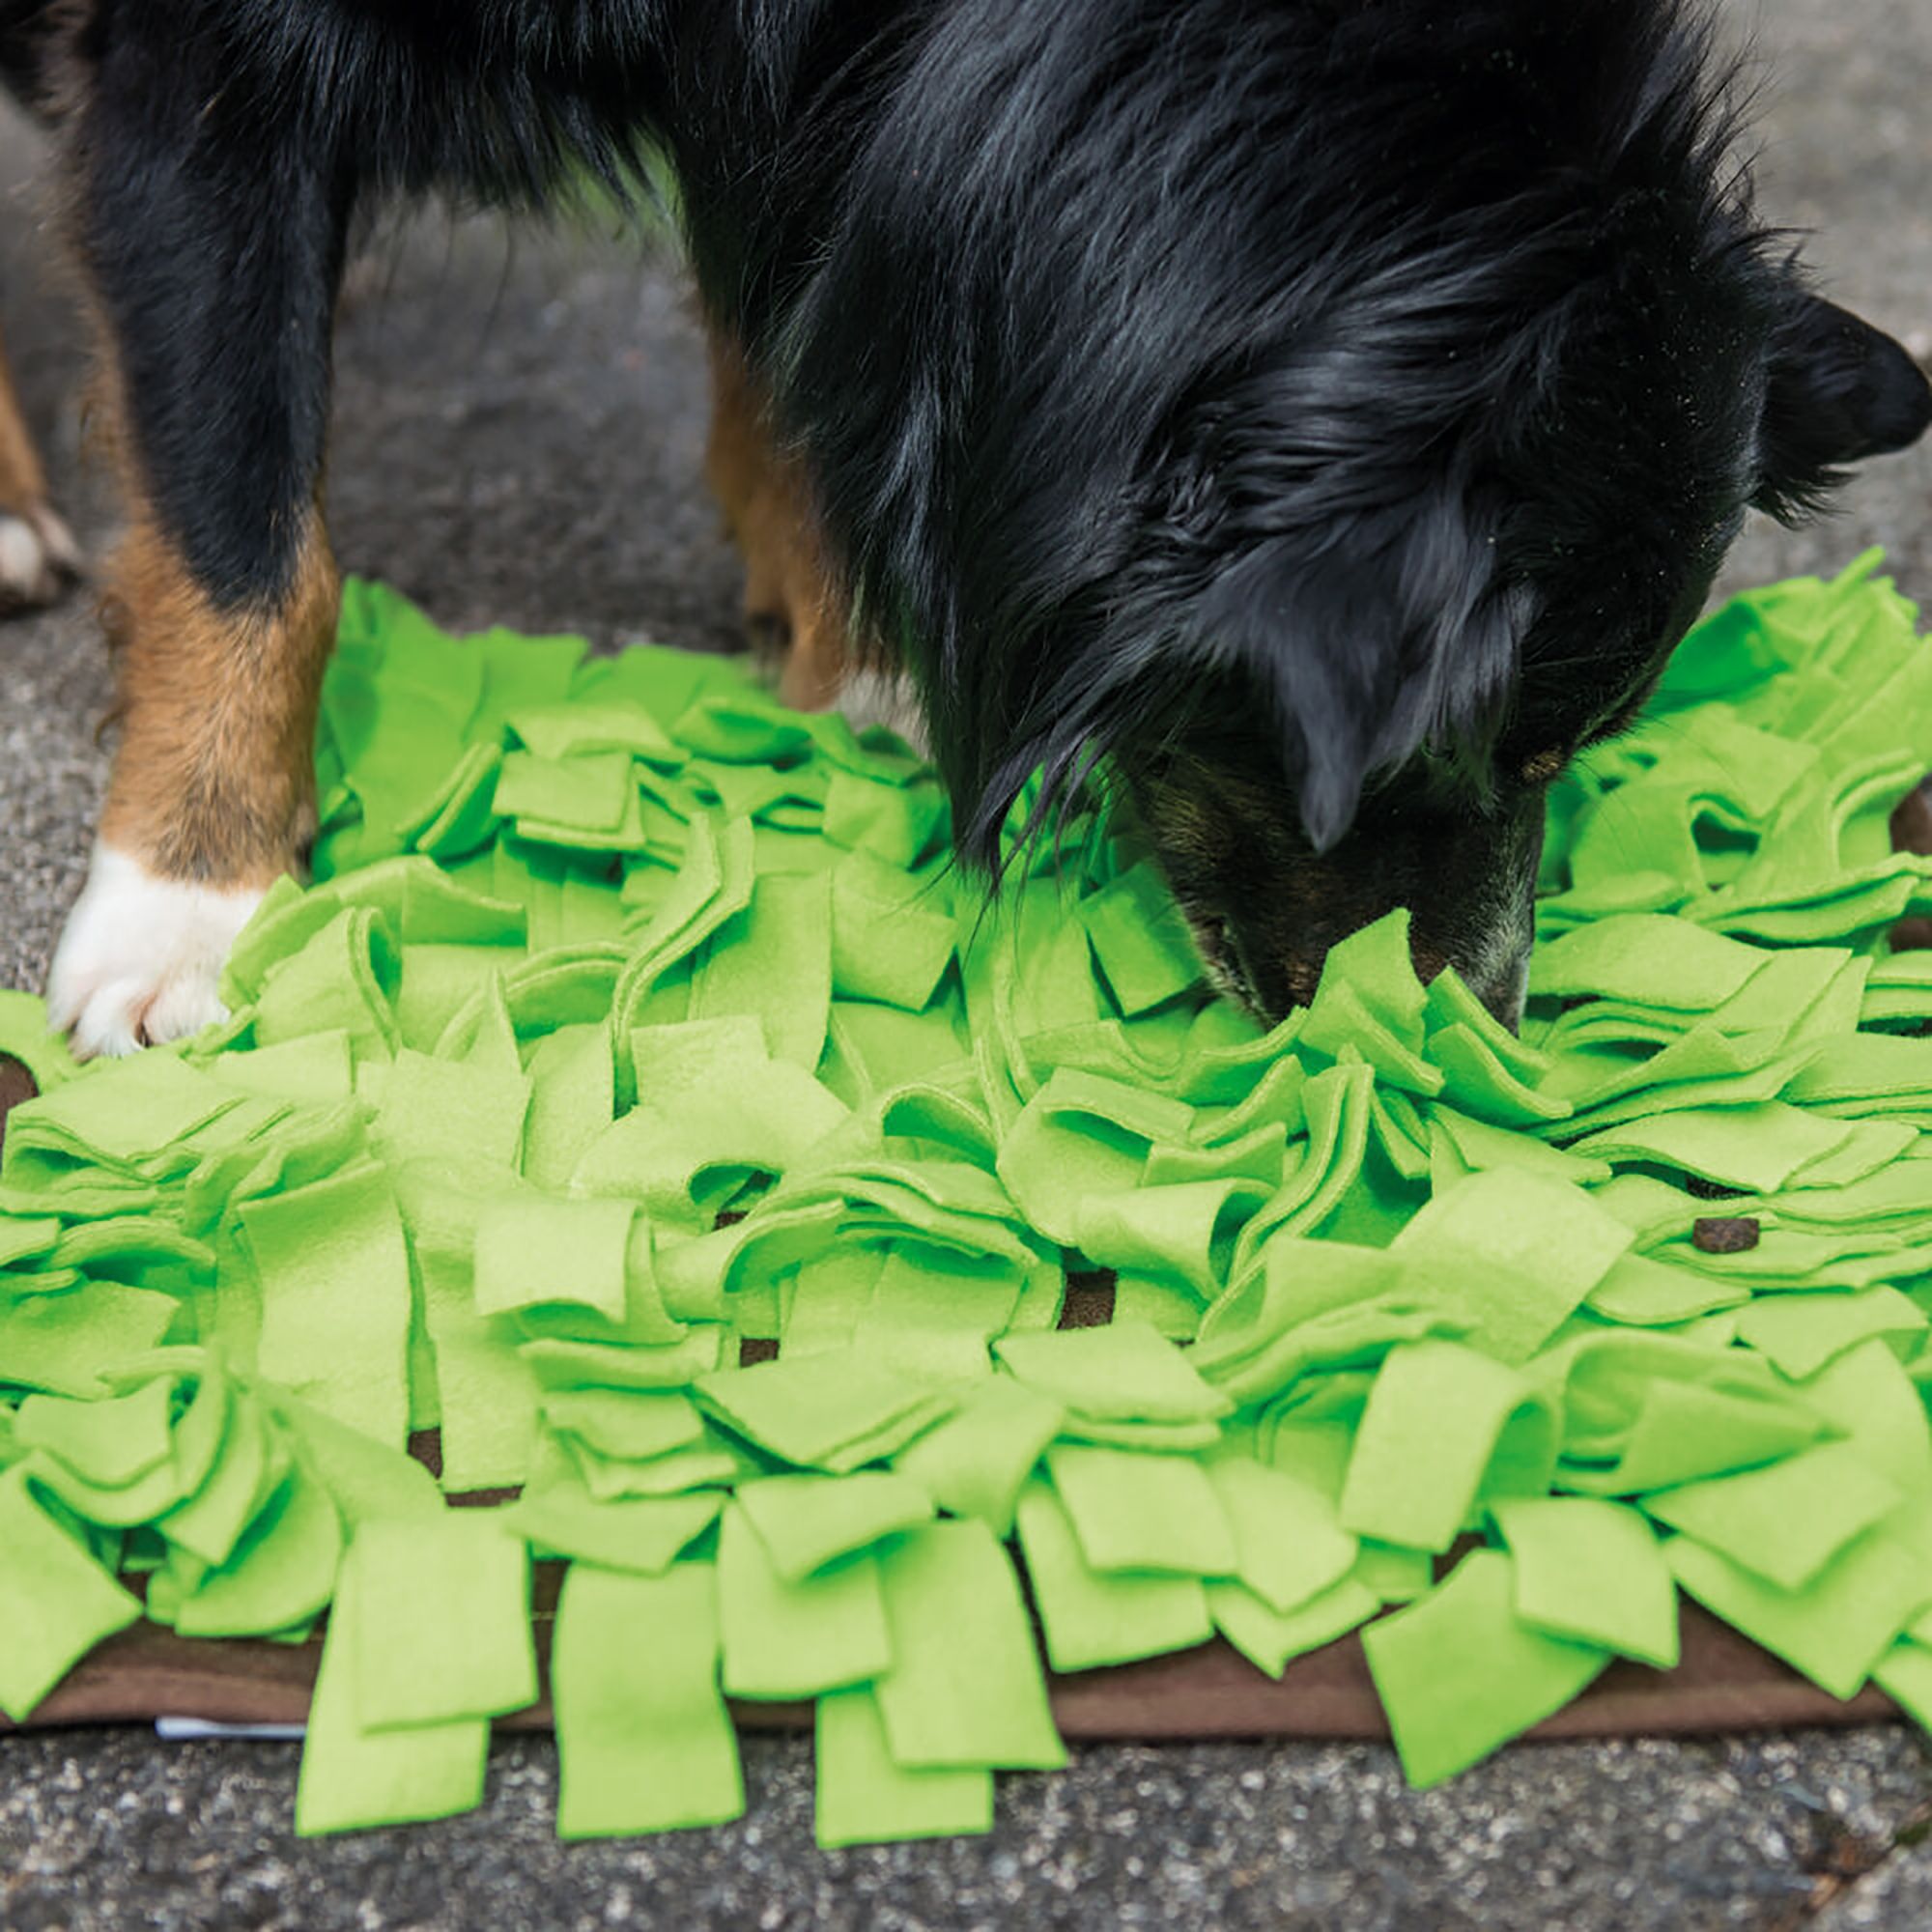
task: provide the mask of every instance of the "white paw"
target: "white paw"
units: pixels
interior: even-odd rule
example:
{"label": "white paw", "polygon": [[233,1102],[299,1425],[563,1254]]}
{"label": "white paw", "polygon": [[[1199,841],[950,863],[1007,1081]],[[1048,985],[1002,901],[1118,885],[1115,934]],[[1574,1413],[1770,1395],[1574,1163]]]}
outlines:
{"label": "white paw", "polygon": [[50,1022],[70,1034],[76,1057],[129,1054],[142,1046],[181,1037],[227,1016],[216,988],[227,952],[264,895],[258,888],[224,889],[158,878],[129,855],[98,841],[84,890],[71,914],[51,965],[47,999]]}
{"label": "white paw", "polygon": [[80,549],[65,522],[49,505],[38,504],[17,512],[0,512],[0,611],[36,607],[53,602],[67,585],[81,574],[82,562]]}

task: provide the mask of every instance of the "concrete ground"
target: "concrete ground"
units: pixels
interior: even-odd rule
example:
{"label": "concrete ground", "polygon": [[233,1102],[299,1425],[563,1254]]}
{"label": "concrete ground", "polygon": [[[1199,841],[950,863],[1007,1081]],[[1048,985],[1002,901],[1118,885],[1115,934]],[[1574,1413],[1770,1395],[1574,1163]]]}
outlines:
{"label": "concrete ground", "polygon": [[[1742,1739],[1517,1747],[1436,1793],[1408,1793],[1386,1748],[1296,1744],[1081,1750],[1065,1775],[1007,1780],[989,1839],[821,1855],[811,1844],[809,1752],[798,1741],[748,1745],[749,1814],[734,1828],[637,1843],[559,1848],[552,1832],[555,1757],[547,1741],[499,1745],[485,1808],[450,1824],[305,1845],[290,1835],[294,1748],[247,1742],[163,1746],[142,1730],[77,1732],[0,1740],[0,1927],[450,1928],[651,1925],[681,1928],[1250,1927],[1288,1932],[1676,1932],[1932,1927],[1932,1761],[1918,1733],[1898,1726]],[[719,646],[734,637],[734,568],[696,483],[704,417],[701,351],[674,277],[611,235],[568,242],[419,223],[387,240],[363,269],[343,335],[330,501],[337,547],[347,566],[389,578],[452,625],[506,623]],[[1766,81],[1761,201],[1771,218],[1817,233],[1807,250],[1832,293],[1932,352],[1932,127],[1921,95],[1932,63],[1932,11],[1918,0],[1729,0],[1729,26],[1757,30]],[[77,888],[104,764],[94,735],[109,688],[83,597],[55,613],[0,630],[0,984],[38,985],[64,908]],[[0,298],[19,377],[66,502],[97,554],[112,529],[111,504],[79,463],[78,337],[25,186],[0,213]],[[1864,472],[1830,522],[1797,534],[1752,528],[1727,582],[1836,565],[1882,541],[1906,590],[1932,597],[1932,450]],[[0,128],[0,182],[27,182],[35,144],[13,123]]]}

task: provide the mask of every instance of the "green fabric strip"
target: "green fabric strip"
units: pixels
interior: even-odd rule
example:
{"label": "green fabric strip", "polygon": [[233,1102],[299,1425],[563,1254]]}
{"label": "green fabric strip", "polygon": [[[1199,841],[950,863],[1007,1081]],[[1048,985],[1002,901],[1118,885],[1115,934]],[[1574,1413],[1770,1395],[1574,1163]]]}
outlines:
{"label": "green fabric strip", "polygon": [[474,1719],[379,1732],[365,1730],[356,1719],[355,1664],[367,1641],[360,1633],[362,1565],[353,1561],[346,1569],[331,1612],[309,1715],[296,1798],[296,1829],[303,1836],[457,1815],[481,1802],[489,1738],[487,1720]]}
{"label": "green fabric strip", "polygon": [[744,1794],[734,1737],[718,1688],[719,1627],[714,1565],[685,1562],[653,1578],[578,1563],[566,1573],[554,1627],[552,1676],[559,1762],[558,1833],[564,1838],[620,1835],[726,1822],[743,1811]]}
{"label": "green fabric strip", "polygon": [[875,1691],[863,1686],[825,1694],[817,1700],[815,1722],[816,1776],[814,1820],[816,1842],[823,1848],[927,1837],[985,1833],[992,1827],[993,1796],[991,1772],[975,1768],[910,1768],[899,1765],[892,1755]]}
{"label": "green fabric strip", "polygon": [[23,1469],[0,1472],[0,1607],[6,1638],[0,1645],[0,1711],[15,1722],[23,1722],[71,1667],[102,1638],[139,1619],[141,1604],[117,1584],[110,1574],[36,1502]]}
{"label": "green fabric strip", "polygon": [[1362,1641],[1389,1723],[1408,1781],[1425,1789],[1478,1761],[1513,1736],[1565,1705],[1601,1672],[1610,1658],[1607,1650],[1548,1634],[1521,1620],[1513,1607],[1512,1562],[1497,1551],[1474,1551],[1427,1598],[1368,1627]]}

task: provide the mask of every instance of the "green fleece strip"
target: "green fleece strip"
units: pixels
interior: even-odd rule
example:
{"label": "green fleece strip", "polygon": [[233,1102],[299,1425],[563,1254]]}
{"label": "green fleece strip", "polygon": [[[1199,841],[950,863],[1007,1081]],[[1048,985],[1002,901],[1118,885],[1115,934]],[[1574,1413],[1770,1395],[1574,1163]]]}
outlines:
{"label": "green fleece strip", "polygon": [[567,1572],[557,1611],[552,1670],[559,1761],[558,1833],[565,1838],[616,1835],[722,1823],[743,1811],[744,1794],[735,1743],[718,1688],[719,1634],[715,1565],[685,1562],[653,1578],[578,1563]]}

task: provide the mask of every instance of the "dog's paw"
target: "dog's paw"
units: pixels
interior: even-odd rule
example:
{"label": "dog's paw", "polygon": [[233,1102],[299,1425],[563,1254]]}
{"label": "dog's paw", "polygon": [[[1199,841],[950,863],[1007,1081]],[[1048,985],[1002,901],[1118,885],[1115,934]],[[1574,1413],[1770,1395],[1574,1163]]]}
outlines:
{"label": "dog's paw", "polygon": [[67,523],[46,503],[38,503],[17,511],[0,511],[0,613],[36,608],[54,602],[82,572],[82,554]]}
{"label": "dog's paw", "polygon": [[75,1057],[129,1054],[140,1047],[187,1036],[227,1015],[216,987],[229,949],[264,895],[260,888],[222,889],[156,877],[131,856],[102,842],[96,845],[87,883],[68,921],[51,966],[47,998],[51,1024],[70,1034]]}

